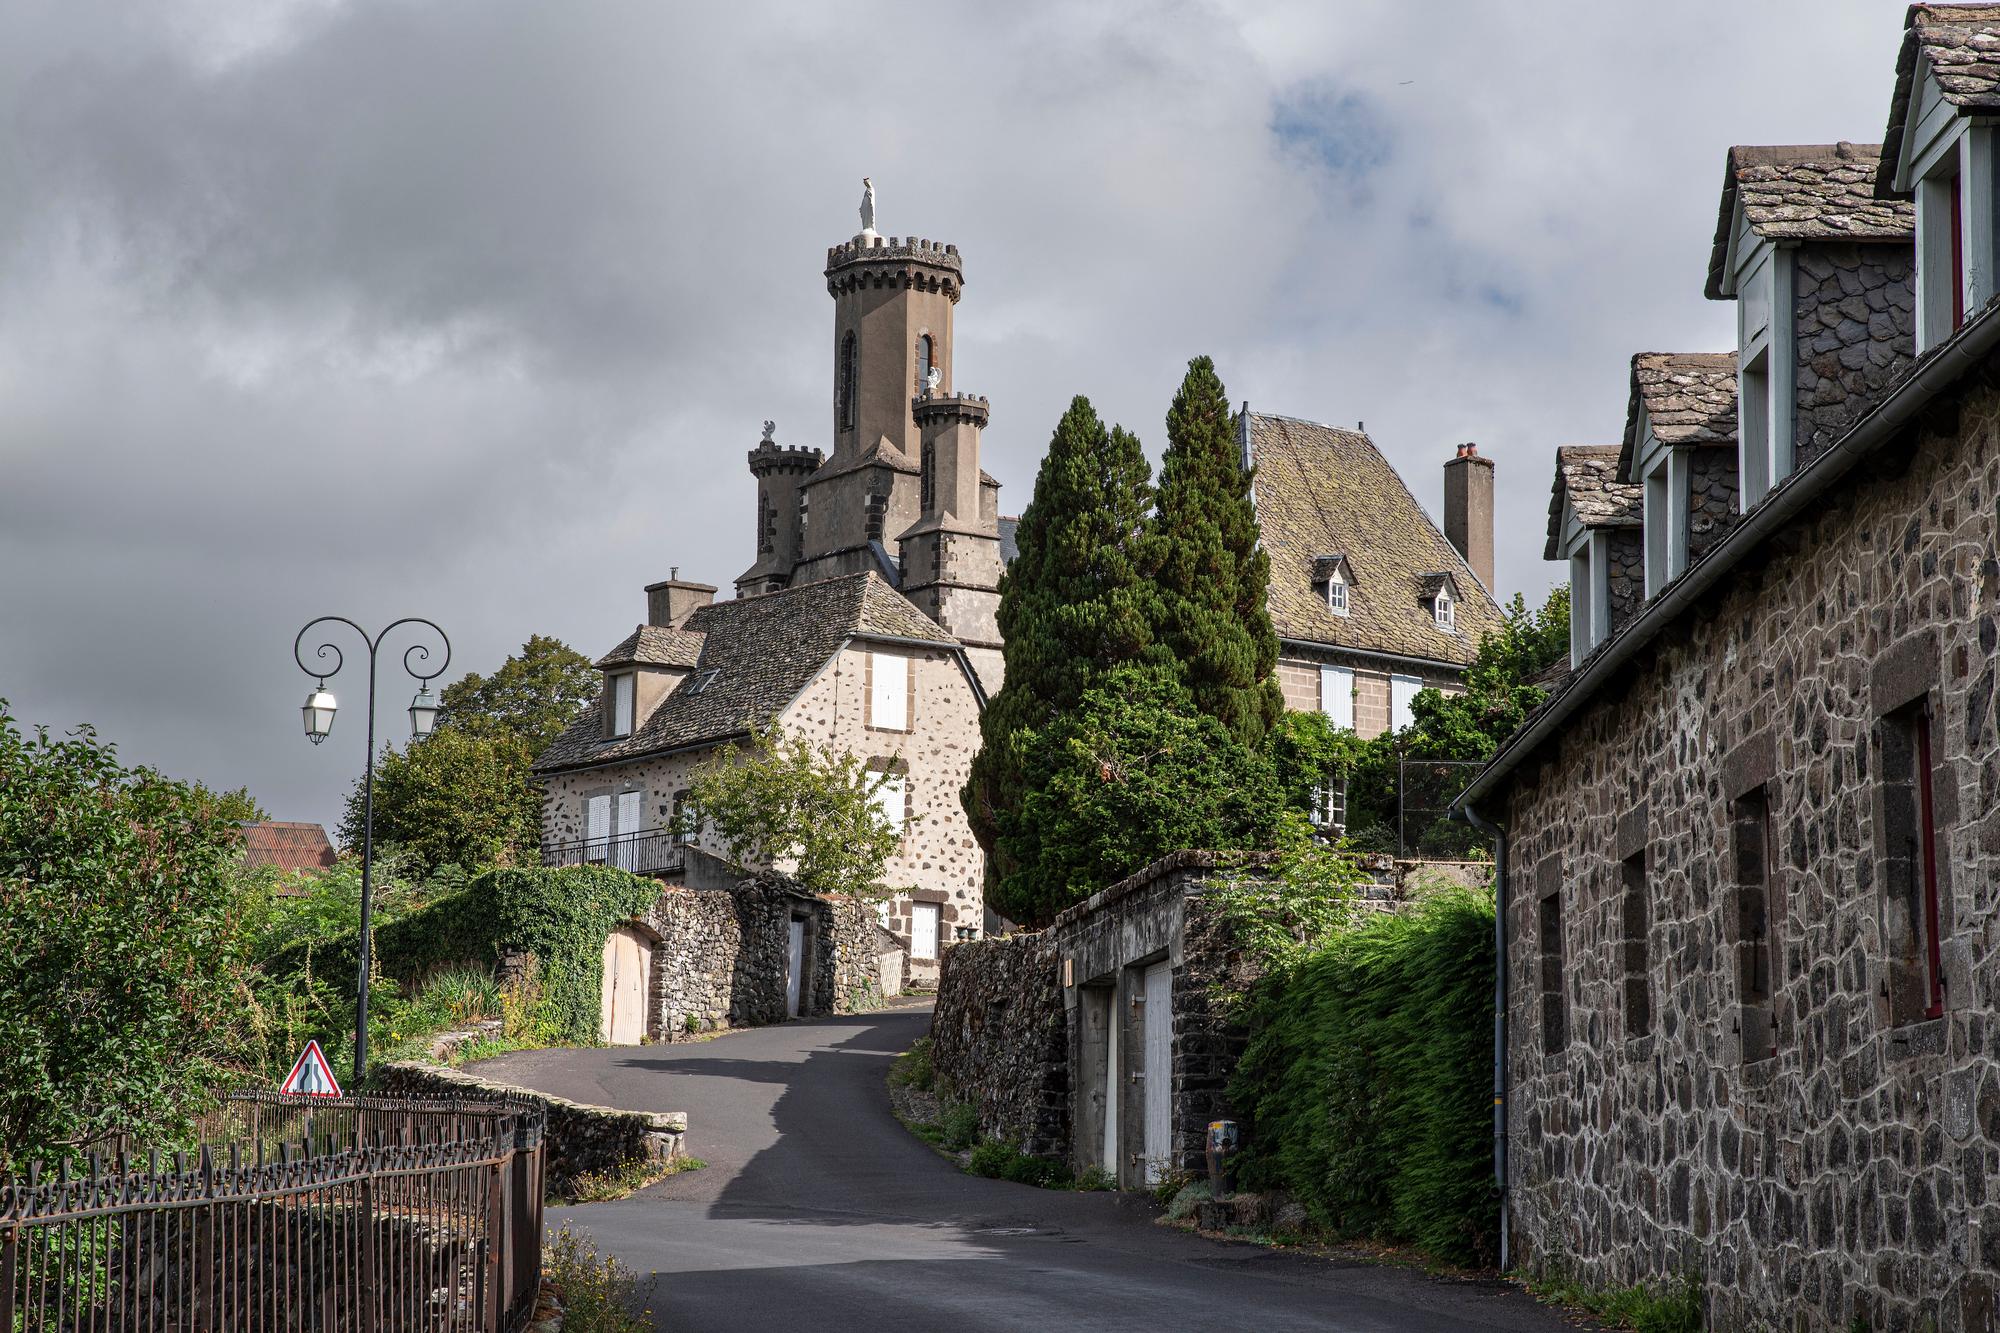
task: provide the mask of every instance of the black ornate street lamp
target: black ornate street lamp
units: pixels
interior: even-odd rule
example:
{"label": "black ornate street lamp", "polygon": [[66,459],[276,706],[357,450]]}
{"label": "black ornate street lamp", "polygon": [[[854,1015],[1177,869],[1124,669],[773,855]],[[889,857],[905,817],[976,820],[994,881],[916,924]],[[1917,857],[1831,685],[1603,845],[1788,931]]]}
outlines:
{"label": "black ornate street lamp", "polygon": [[327,679],[337,674],[345,661],[339,649],[329,642],[318,645],[314,659],[323,666],[329,653],[334,660],[329,670],[306,665],[301,652],[304,639],[317,626],[336,623],[353,628],[368,648],[367,749],[364,785],[363,849],[358,992],[353,1080],[357,1092],[366,1074],[369,979],[371,960],[372,862],[372,823],[377,650],[390,632],[404,625],[423,625],[435,632],[443,645],[443,655],[436,668],[425,672],[412,662],[428,663],[431,649],[419,642],[404,651],[404,670],[421,686],[409,709],[413,738],[421,741],[432,732],[439,706],[427,683],[448,668],[451,644],[440,627],[425,618],[407,617],[393,622],[372,638],[357,623],[340,616],[323,616],[304,626],[295,640],[294,657],[303,672],[319,680],[302,709],[306,735],[317,746],[329,734],[338,705],[326,686]]}

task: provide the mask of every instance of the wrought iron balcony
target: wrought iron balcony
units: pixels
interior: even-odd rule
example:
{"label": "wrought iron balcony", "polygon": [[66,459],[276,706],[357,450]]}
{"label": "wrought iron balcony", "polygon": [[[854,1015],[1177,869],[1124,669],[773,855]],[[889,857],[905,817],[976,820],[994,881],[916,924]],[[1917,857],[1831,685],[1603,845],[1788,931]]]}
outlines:
{"label": "wrought iron balcony", "polygon": [[592,864],[606,865],[644,875],[684,874],[686,864],[685,843],[667,830],[650,830],[605,837],[544,844],[541,851],[544,866],[562,866]]}

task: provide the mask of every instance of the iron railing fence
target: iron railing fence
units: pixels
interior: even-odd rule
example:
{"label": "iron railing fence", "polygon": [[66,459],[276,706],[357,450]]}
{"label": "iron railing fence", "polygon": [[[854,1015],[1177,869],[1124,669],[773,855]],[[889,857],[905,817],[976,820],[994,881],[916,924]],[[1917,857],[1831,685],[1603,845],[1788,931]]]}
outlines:
{"label": "iron railing fence", "polygon": [[530,1103],[496,1100],[303,1099],[244,1093],[230,1098],[202,1125],[205,1141],[193,1152],[95,1155],[81,1167],[0,1179],[0,1333],[89,1333],[96,1330],[158,1330],[176,1333],[400,1333],[404,1330],[504,1332],[526,1326],[539,1291],[544,1172],[543,1111]]}
{"label": "iron railing fence", "polygon": [[1400,859],[1459,860],[1491,856],[1493,849],[1488,838],[1468,822],[1451,817],[1451,806],[1484,764],[1479,761],[1418,760],[1405,757],[1399,759],[1397,775],[1397,854]]}
{"label": "iron railing fence", "polygon": [[545,866],[564,866],[586,864],[604,864],[639,874],[684,874],[686,862],[686,843],[677,835],[665,830],[649,830],[635,833],[543,844],[542,861]]}

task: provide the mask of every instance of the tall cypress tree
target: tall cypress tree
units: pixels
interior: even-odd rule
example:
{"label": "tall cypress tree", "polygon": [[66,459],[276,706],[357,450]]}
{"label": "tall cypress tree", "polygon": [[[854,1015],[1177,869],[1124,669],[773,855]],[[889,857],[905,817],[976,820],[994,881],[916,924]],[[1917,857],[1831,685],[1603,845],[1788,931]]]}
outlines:
{"label": "tall cypress tree", "polygon": [[1282,713],[1283,703],[1274,674],[1279,643],[1266,605],[1270,561],[1262,548],[1250,491],[1251,480],[1225,390],[1208,356],[1194,358],[1167,417],[1168,445],[1161,465],[1156,526],[1159,537],[1157,580],[1161,601],[1161,642],[1176,659],[1197,708],[1221,721],[1245,744],[1254,747]]}
{"label": "tall cypress tree", "polygon": [[1020,810],[1024,799],[1025,746],[1035,730],[1077,705],[1085,691],[1116,666],[1162,658],[1156,642],[1157,589],[1150,577],[1156,538],[1147,517],[1153,498],[1149,468],[1137,438],[1116,425],[1107,429],[1087,399],[1078,395],[1058,423],[1017,532],[1018,555],[1001,578],[998,623],[1004,639],[1005,681],[981,715],[982,748],[975,758],[961,799],[995,876],[1007,871],[993,862],[999,821]]}

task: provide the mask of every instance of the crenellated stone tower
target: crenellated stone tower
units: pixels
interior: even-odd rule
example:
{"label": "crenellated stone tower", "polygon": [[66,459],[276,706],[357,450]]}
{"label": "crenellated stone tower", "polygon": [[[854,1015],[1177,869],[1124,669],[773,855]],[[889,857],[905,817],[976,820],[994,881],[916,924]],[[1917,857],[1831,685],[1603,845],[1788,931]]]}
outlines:
{"label": "crenellated stone tower", "polygon": [[779,446],[768,433],[748,459],[758,483],[758,560],[735,582],[739,597],[873,568],[892,581],[909,599],[965,645],[983,682],[997,689],[1000,668],[998,484],[979,467],[979,438],[990,414],[986,399],[954,391],[952,318],[963,287],[962,263],[956,246],[921,238],[882,237],[869,228],[827,251],[825,278],[834,303],[832,452]]}

